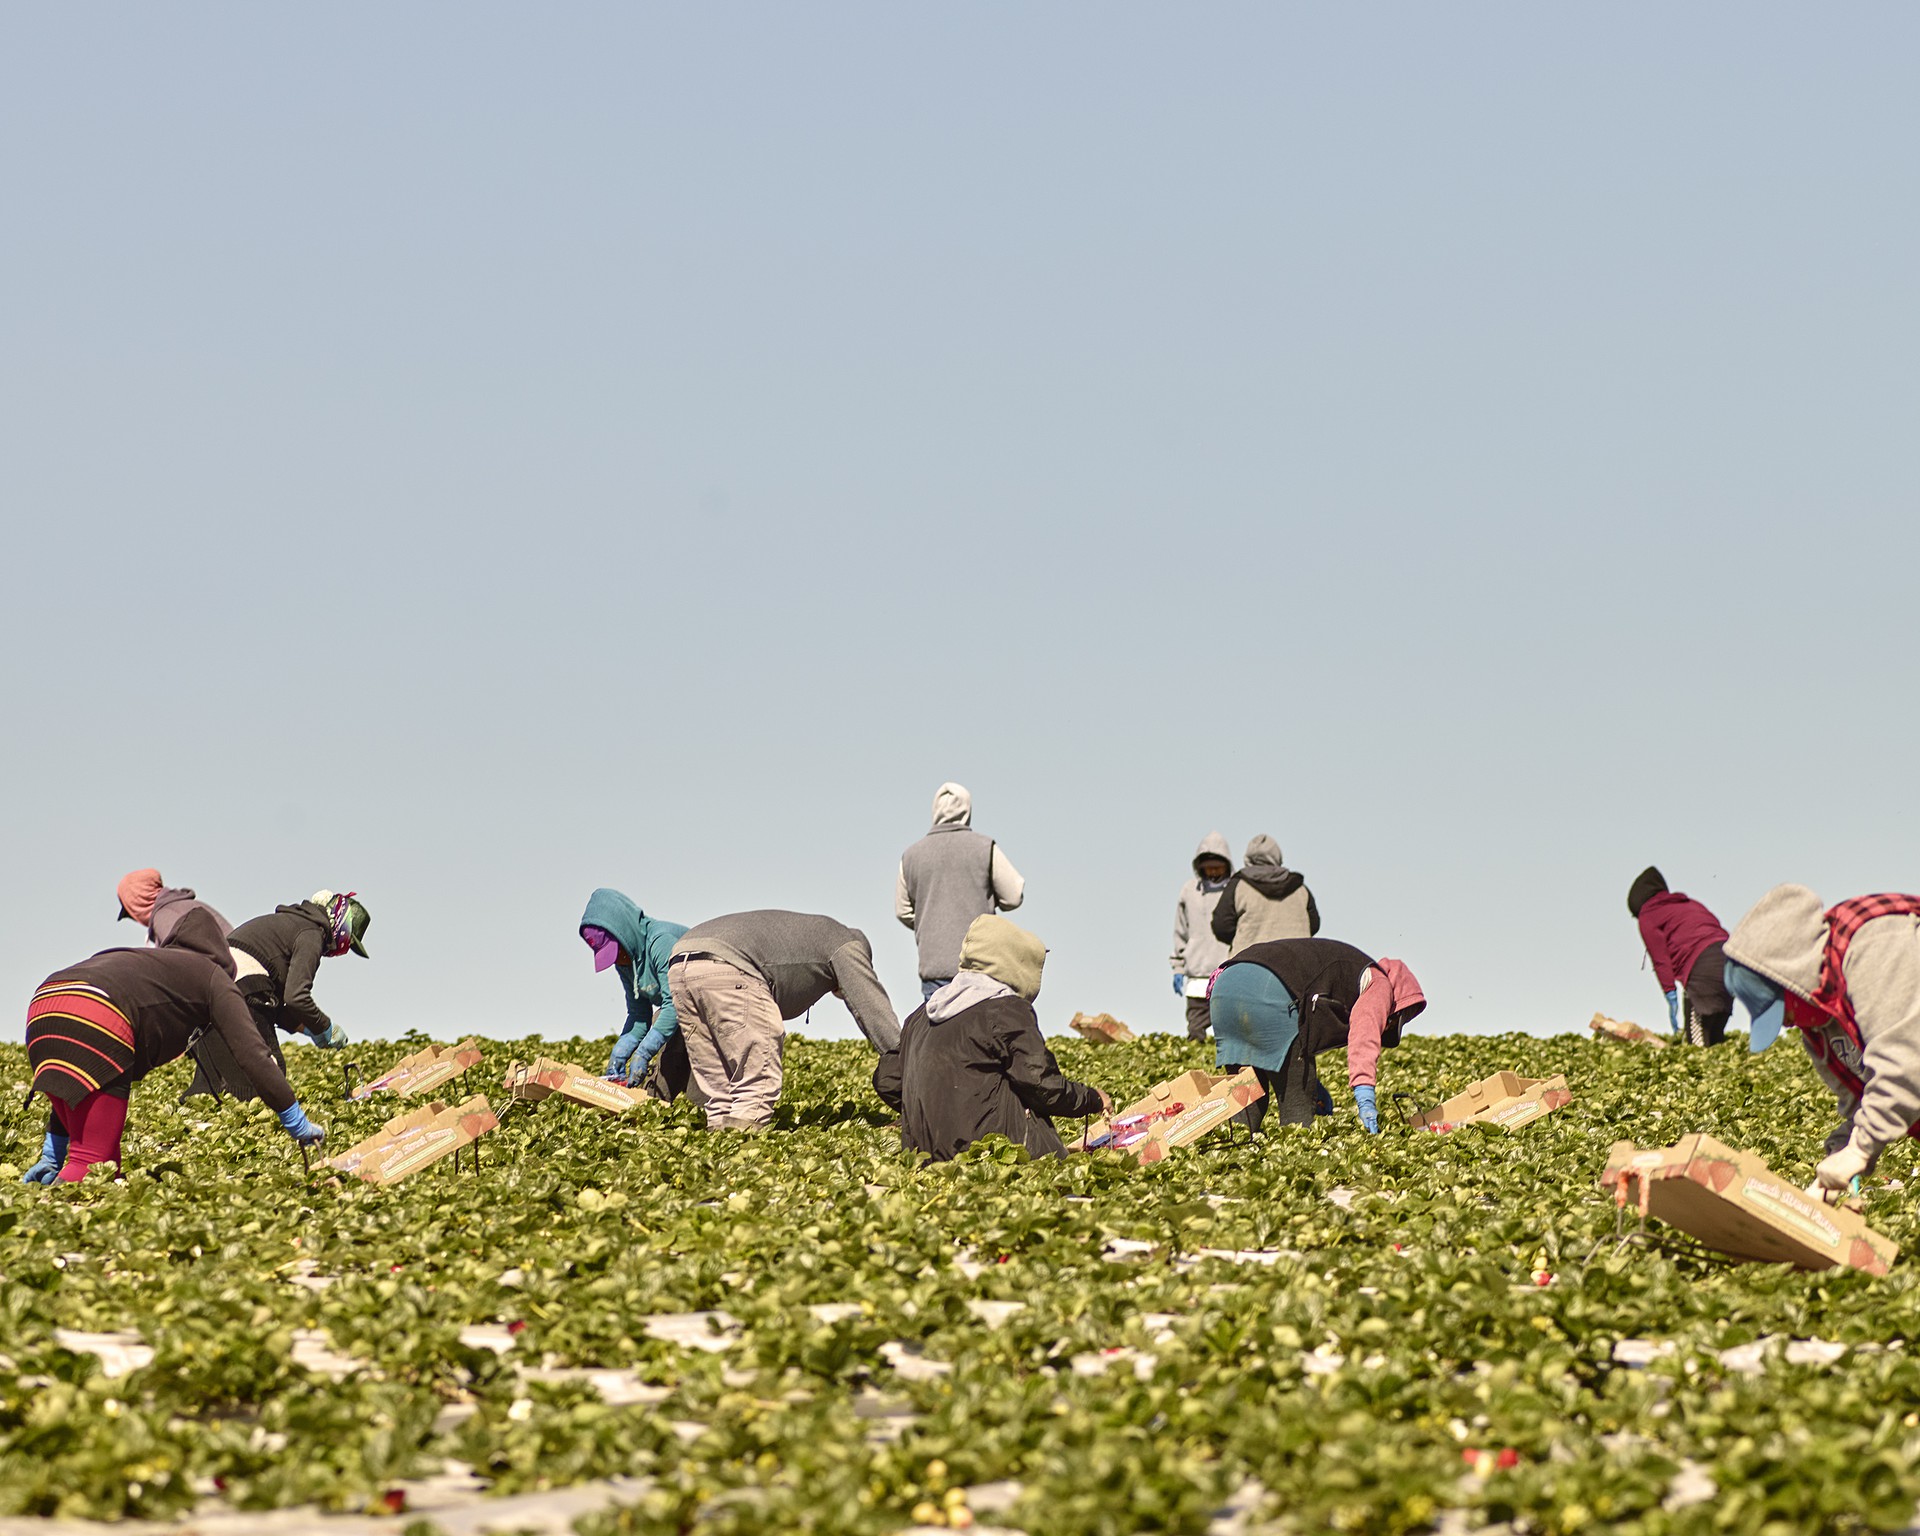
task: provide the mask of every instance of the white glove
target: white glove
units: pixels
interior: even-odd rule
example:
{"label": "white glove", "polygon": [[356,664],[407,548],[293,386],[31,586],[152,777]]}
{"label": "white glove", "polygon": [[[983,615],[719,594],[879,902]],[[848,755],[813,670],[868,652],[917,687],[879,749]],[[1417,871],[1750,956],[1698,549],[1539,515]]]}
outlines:
{"label": "white glove", "polygon": [[1816,1187],[1821,1197],[1828,1203],[1837,1203],[1848,1195],[1855,1179],[1866,1171],[1870,1160],[1868,1154],[1857,1151],[1851,1143],[1830,1155],[1819,1164],[1816,1171]]}

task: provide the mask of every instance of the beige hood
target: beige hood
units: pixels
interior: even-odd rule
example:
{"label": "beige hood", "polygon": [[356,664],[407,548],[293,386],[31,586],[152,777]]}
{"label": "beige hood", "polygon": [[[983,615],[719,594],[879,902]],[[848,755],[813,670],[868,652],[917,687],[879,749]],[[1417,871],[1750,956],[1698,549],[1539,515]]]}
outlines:
{"label": "beige hood", "polygon": [[1819,984],[1827,933],[1826,907],[1812,890],[1796,884],[1782,884],[1767,892],[1741,920],[1724,944],[1725,955],[1804,999],[1811,999]]}
{"label": "beige hood", "polygon": [[971,799],[969,790],[957,783],[947,782],[940,786],[933,800],[933,826],[937,828],[951,826],[966,827],[970,825],[971,813]]}
{"label": "beige hood", "polygon": [[981,972],[1007,986],[1030,1004],[1038,997],[1046,952],[1045,946],[1036,936],[1001,917],[989,914],[974,919],[965,935],[960,963],[961,972]]}

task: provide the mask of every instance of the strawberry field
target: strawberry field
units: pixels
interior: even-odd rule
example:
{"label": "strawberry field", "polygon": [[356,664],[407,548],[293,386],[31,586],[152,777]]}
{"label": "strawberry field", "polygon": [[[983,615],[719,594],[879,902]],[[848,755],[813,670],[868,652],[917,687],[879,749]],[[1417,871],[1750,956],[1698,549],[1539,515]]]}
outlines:
{"label": "strawberry field", "polygon": [[[1783,1532],[1903,1529],[1920,1501],[1920,1297],[1910,1256],[1884,1277],[1728,1264],[1681,1248],[1615,1244],[1616,1208],[1596,1179],[1613,1140],[1660,1146],[1702,1129],[1806,1183],[1832,1108],[1799,1052],[1648,1050],[1576,1038],[1415,1037],[1382,1064],[1383,1123],[1393,1089],[1429,1104],[1502,1067],[1568,1075],[1572,1105],[1520,1131],[1362,1134],[1349,1106],[1315,1126],[1211,1139],[1146,1168],[1117,1153],[1030,1164],[1001,1144],[933,1169],[905,1157],[865,1079],[874,1059],[864,1044],[791,1041],[779,1128],[765,1136],[704,1132],[686,1103],[609,1118],[556,1098],[510,1114],[480,1142],[480,1168],[441,1163],[388,1190],[311,1175],[264,1110],[173,1101],[188,1075],[177,1063],[136,1091],[125,1178],[46,1190],[18,1182],[41,1137],[20,1046],[0,1047],[0,1421],[0,1516],[157,1520],[199,1509],[391,1511],[394,1532],[430,1529],[407,1492],[454,1466],[490,1499],[617,1478],[618,1495],[580,1518],[582,1532],[896,1531],[913,1525],[1069,1535],[1222,1530]],[[1211,1049],[1159,1036],[1119,1047],[1058,1042],[1063,1066],[1125,1102],[1153,1082],[1211,1062]],[[339,1150],[407,1105],[342,1102],[336,1057],[293,1052],[294,1085]],[[1864,1191],[1869,1220],[1911,1246],[1911,1146],[1899,1147]],[[539,1053],[597,1064],[603,1041],[494,1042],[469,1086],[497,1091],[509,1061]],[[357,1052],[368,1074],[422,1042]]]}

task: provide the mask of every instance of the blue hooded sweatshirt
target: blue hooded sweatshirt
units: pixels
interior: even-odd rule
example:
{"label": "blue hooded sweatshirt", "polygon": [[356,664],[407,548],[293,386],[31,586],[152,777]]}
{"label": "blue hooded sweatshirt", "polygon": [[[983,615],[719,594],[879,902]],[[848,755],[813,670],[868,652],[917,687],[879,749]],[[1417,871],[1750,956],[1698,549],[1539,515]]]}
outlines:
{"label": "blue hooded sweatshirt", "polygon": [[658,1052],[679,1027],[669,988],[668,963],[673,947],[686,930],[685,926],[649,917],[630,898],[611,888],[599,888],[592,892],[579,925],[597,927],[614,937],[629,958],[616,964],[627,1002],[625,1027],[611,1054],[606,1075],[625,1075],[635,1083],[644,1078]]}

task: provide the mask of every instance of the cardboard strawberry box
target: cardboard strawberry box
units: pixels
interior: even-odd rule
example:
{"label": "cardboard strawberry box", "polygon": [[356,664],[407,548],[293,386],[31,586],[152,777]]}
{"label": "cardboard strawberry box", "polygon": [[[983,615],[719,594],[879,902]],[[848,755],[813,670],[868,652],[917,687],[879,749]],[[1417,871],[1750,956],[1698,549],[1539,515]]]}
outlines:
{"label": "cardboard strawberry box", "polygon": [[445,1157],[453,1155],[499,1124],[484,1095],[475,1095],[454,1108],[435,1102],[388,1121],[379,1131],[329,1161],[326,1165],[340,1172],[352,1174],[371,1184],[390,1185]]}
{"label": "cardboard strawberry box", "polygon": [[1153,1087],[1145,1097],[1103,1121],[1096,1122],[1074,1147],[1090,1151],[1109,1149],[1127,1151],[1144,1164],[1161,1160],[1171,1150],[1194,1143],[1266,1094],[1250,1067],[1228,1076],[1215,1076],[1196,1070]]}
{"label": "cardboard strawberry box", "polygon": [[1868,1227],[1862,1215],[1844,1205],[1829,1205],[1772,1172],[1758,1154],[1734,1150],[1705,1133],[1694,1133],[1668,1148],[1641,1150],[1628,1141],[1614,1144],[1600,1182],[1629,1210],[1636,1209],[1688,1233],[1707,1246],[1741,1260],[1789,1263],[1808,1270],[1847,1265],[1876,1275],[1886,1273],[1899,1252],[1898,1246]]}
{"label": "cardboard strawberry box", "polygon": [[1597,1011],[1589,1023],[1589,1028],[1599,1035],[1629,1043],[1664,1048],[1671,1043],[1668,1039],[1637,1024],[1611,1018]]}
{"label": "cardboard strawberry box", "polygon": [[1069,1022],[1069,1027],[1085,1039],[1098,1043],[1114,1043],[1131,1041],[1137,1038],[1129,1026],[1108,1014],[1090,1015],[1077,1012]]}
{"label": "cardboard strawberry box", "polygon": [[351,1096],[356,1101],[382,1091],[392,1091],[404,1097],[433,1090],[480,1063],[482,1053],[477,1040],[471,1037],[449,1046],[431,1045],[403,1058],[381,1076],[354,1089]]}
{"label": "cardboard strawberry box", "polygon": [[647,1099],[645,1092],[608,1079],[593,1070],[541,1057],[530,1063],[513,1062],[506,1073],[505,1084],[514,1099],[537,1102],[555,1094],[569,1100],[613,1114],[621,1114]]}
{"label": "cardboard strawberry box", "polygon": [[1503,1071],[1473,1084],[1435,1108],[1416,1113],[1408,1122],[1412,1129],[1434,1129],[1472,1123],[1494,1124],[1513,1131],[1567,1105],[1572,1097],[1564,1074],[1536,1080],[1511,1071]]}

